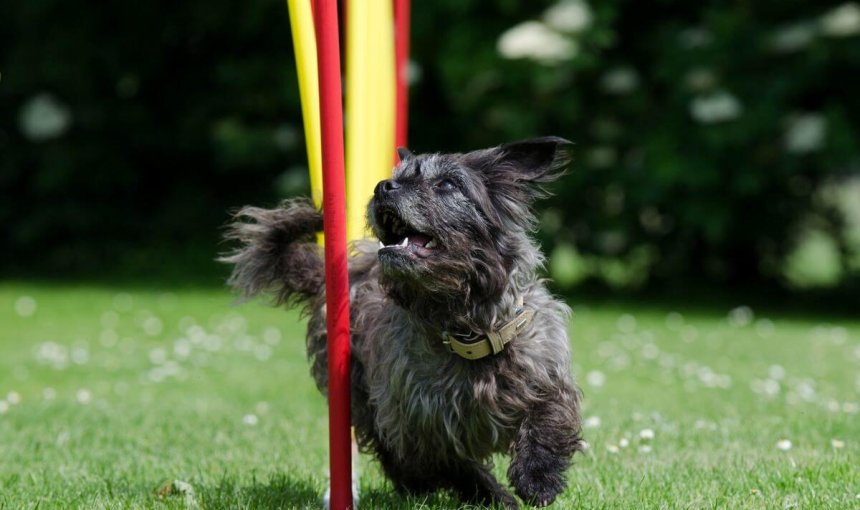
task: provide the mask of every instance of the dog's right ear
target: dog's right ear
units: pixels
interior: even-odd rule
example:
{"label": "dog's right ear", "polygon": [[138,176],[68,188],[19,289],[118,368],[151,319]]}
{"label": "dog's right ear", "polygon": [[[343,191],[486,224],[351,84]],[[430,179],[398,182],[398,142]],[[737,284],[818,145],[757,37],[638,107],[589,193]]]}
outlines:
{"label": "dog's right ear", "polygon": [[396,151],[401,162],[406,160],[414,156],[414,155],[408,148],[404,147],[397,147]]}

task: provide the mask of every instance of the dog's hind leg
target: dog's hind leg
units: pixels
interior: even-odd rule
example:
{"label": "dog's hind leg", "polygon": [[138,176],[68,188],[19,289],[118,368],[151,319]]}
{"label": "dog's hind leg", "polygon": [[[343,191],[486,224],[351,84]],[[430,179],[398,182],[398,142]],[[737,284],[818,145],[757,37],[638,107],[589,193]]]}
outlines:
{"label": "dog's hind leg", "polygon": [[484,505],[495,505],[500,504],[509,510],[517,509],[519,506],[515,498],[499,483],[486,466],[469,461],[447,472],[447,485],[454,489],[463,501]]}
{"label": "dog's hind leg", "polygon": [[441,479],[435,476],[431,470],[425,469],[417,463],[403,461],[378,442],[374,447],[378,459],[386,476],[392,483],[396,491],[403,494],[416,495],[422,495],[432,492],[441,488],[443,484]]}
{"label": "dog's hind leg", "polygon": [[581,448],[579,415],[577,411],[575,394],[564,393],[557,399],[548,401],[532,409],[527,417],[522,423],[513,444],[513,457],[508,472],[508,477],[516,492],[526,503],[536,506],[550,505],[565,488],[566,484],[565,472],[569,465],[573,453]]}

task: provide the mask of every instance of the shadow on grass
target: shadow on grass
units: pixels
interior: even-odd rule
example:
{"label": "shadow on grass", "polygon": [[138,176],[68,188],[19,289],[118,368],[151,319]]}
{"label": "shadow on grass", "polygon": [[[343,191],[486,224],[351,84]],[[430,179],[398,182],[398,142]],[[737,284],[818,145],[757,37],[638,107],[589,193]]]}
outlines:
{"label": "shadow on grass", "polygon": [[322,496],[320,489],[320,481],[307,477],[303,478],[291,476],[286,475],[276,475],[264,482],[254,479],[242,482],[236,480],[224,479],[216,486],[196,486],[198,500],[202,508],[211,509],[234,509],[239,508],[270,509],[321,508]]}
{"label": "shadow on grass", "polygon": [[[223,480],[216,486],[197,486],[196,491],[199,507],[214,510],[243,508],[268,510],[281,509],[322,509],[322,495],[326,482],[308,477],[303,478],[284,474],[274,476],[264,482],[254,479],[244,482],[228,479]],[[382,487],[362,488],[358,508],[365,509],[420,509],[459,508],[463,509],[484,508],[463,504],[446,492],[439,492],[423,496],[406,496],[399,494],[387,485]]]}
{"label": "shadow on grass", "polygon": [[389,487],[362,490],[358,506],[361,509],[469,509],[488,508],[479,506],[464,505],[458,500],[446,492],[441,491],[424,496],[405,496],[398,493]]}

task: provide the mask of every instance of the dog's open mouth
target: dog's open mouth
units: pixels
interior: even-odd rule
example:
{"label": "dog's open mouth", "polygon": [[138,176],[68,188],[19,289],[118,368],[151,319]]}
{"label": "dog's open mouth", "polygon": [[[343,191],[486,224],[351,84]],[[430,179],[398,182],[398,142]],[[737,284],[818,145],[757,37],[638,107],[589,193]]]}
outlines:
{"label": "dog's open mouth", "polygon": [[442,248],[438,240],[430,234],[420,232],[403,219],[392,209],[384,208],[376,211],[376,222],[379,228],[380,250],[394,250],[405,253],[413,254],[422,257],[426,257],[431,255]]}

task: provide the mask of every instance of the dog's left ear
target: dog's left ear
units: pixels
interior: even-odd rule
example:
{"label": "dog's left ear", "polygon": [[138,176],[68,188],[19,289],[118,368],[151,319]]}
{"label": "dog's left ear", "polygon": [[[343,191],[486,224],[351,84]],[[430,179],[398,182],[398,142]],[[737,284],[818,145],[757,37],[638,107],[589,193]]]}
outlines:
{"label": "dog's left ear", "polygon": [[506,166],[518,174],[515,179],[538,183],[550,182],[559,178],[570,161],[570,148],[573,143],[561,137],[547,136],[502,145],[495,149],[498,153],[497,163]]}
{"label": "dog's left ear", "polygon": [[548,136],[505,144],[493,148],[471,152],[464,155],[464,159],[467,165],[482,172],[486,177],[488,185],[527,184],[539,184],[551,182],[562,176],[566,167],[570,160],[570,149],[572,142],[560,137]]}
{"label": "dog's left ear", "polygon": [[506,144],[488,149],[463,154],[463,163],[481,174],[486,187],[488,201],[478,204],[491,221],[495,221],[501,227],[514,224],[529,226],[534,220],[529,208],[534,200],[547,196],[542,184],[551,182],[562,176],[570,159],[569,152],[572,142],[559,137],[543,137]]}

